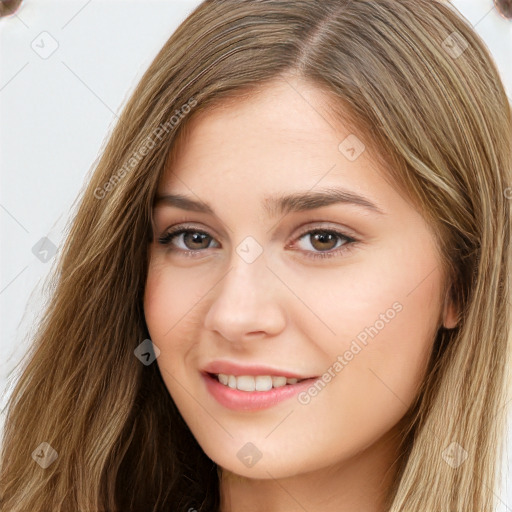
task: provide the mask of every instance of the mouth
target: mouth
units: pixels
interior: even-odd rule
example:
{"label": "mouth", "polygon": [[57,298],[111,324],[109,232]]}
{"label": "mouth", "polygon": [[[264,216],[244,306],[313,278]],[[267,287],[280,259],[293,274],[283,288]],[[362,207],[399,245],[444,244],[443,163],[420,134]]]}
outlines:
{"label": "mouth", "polygon": [[208,394],[219,404],[225,408],[234,411],[256,411],[273,407],[307,390],[318,379],[317,377],[305,378],[265,375],[233,375],[202,372],[202,376]]}
{"label": "mouth", "polygon": [[244,375],[238,376],[219,373],[220,374],[210,373],[206,373],[213,379],[217,380],[220,384],[230,388],[245,392],[250,392],[259,391],[263,392],[287,386],[291,386],[310,379],[289,378],[285,376],[281,376],[259,375],[255,376],[251,375]]}

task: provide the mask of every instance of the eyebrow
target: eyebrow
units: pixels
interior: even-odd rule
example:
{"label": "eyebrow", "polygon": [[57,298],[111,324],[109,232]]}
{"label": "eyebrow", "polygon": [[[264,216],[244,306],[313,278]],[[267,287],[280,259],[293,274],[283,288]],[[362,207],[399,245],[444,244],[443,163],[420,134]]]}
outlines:
{"label": "eyebrow", "polygon": [[[341,188],[329,188],[314,192],[309,191],[295,193],[287,195],[273,195],[265,197],[263,203],[265,212],[270,218],[289,213],[307,211],[316,209],[334,204],[349,204],[358,206],[379,214],[385,215],[384,211],[368,198],[351,191]],[[178,194],[163,194],[156,197],[154,203],[154,207],[165,205],[178,208],[185,210],[215,215],[213,209],[207,202],[193,199],[184,195]]]}

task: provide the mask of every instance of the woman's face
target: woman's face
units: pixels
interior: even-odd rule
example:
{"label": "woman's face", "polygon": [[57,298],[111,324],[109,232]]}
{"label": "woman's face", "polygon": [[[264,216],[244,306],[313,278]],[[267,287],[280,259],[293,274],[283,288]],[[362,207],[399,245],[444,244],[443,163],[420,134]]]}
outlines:
{"label": "woman's face", "polygon": [[197,117],[185,144],[159,184],[158,196],[181,196],[158,200],[154,210],[154,234],[144,302],[146,320],[151,339],[161,352],[156,361],[172,398],[205,453],[220,466],[238,474],[255,478],[284,477],[341,463],[382,440],[405,414],[423,378],[434,337],[444,317],[447,327],[455,316],[450,304],[444,309],[443,278],[434,236],[420,214],[382,176],[360,140],[343,127],[327,120],[324,98],[318,90],[298,80],[273,82],[258,95]]}

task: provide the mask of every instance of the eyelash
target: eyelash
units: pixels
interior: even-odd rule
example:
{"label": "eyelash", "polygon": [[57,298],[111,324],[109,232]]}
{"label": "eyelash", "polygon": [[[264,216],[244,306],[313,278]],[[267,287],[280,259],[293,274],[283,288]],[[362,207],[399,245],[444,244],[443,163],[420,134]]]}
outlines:
{"label": "eyelash", "polygon": [[[359,240],[332,229],[325,228],[311,229],[300,234],[296,239],[296,241],[307,235],[318,233],[333,235],[345,240],[344,244],[336,249],[333,249],[329,252],[319,252],[311,254],[311,251],[306,251],[306,257],[313,259],[322,259],[335,257],[353,249]],[[169,246],[172,239],[184,233],[193,233],[205,235],[213,239],[209,233],[191,226],[179,226],[164,234],[158,238],[158,243],[164,246]],[[200,253],[206,249],[196,250],[173,249],[169,250],[181,252],[188,257],[196,257]]]}

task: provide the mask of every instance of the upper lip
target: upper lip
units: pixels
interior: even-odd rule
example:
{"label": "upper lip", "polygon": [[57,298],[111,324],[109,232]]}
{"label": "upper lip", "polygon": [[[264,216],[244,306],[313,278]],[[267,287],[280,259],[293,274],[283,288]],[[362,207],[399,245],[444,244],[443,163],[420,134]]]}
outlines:
{"label": "upper lip", "polygon": [[314,377],[310,375],[306,376],[289,370],[263,365],[250,365],[250,366],[238,364],[231,362],[218,360],[220,361],[212,361],[203,367],[203,372],[213,374],[222,374],[238,376],[250,375],[255,376],[283,376],[289,378],[306,379]]}

